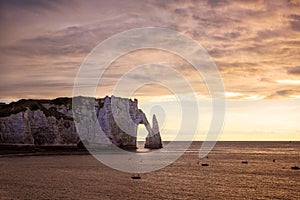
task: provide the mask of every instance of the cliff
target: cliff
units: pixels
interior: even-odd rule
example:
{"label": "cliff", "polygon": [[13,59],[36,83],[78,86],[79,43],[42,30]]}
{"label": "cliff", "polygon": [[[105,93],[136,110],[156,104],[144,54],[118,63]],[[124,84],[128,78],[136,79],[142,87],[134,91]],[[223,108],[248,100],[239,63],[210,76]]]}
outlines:
{"label": "cliff", "polygon": [[[105,144],[114,144],[123,148],[136,148],[137,129],[139,124],[144,124],[151,135],[153,132],[143,111],[138,108],[138,101],[129,99],[116,97],[115,96],[98,99],[86,97],[64,98],[59,98],[52,100],[22,100],[8,104],[0,104],[0,143],[5,144],[21,144],[52,145],[77,144],[83,139],[86,143]],[[72,101],[77,103],[76,109],[72,110]],[[86,107],[86,105],[93,105],[92,108]],[[95,126],[96,122],[100,126]],[[152,148],[150,144],[149,148]]]}
{"label": "cliff", "polygon": [[157,120],[155,115],[154,113],[152,120],[152,131],[148,131],[148,136],[146,137],[145,148],[157,149],[162,148],[162,143],[159,128]]}

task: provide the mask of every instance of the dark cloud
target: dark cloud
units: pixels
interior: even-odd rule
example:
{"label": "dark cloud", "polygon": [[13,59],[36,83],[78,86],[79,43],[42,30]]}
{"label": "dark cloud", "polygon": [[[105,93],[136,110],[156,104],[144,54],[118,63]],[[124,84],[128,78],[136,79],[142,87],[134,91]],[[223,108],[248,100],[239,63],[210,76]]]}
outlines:
{"label": "dark cloud", "polygon": [[[8,84],[1,84],[0,87],[0,98],[4,99],[8,97],[13,97],[17,99],[26,98],[54,98],[58,96],[71,96],[72,94],[72,89],[74,85],[73,80],[63,80],[59,81],[55,80],[47,80],[47,78],[40,79],[30,80],[25,77],[24,77],[22,81],[23,82],[16,82]],[[51,78],[48,75],[48,79]]]}
{"label": "dark cloud", "polygon": [[208,0],[206,1],[207,5],[208,5],[212,7],[218,7],[223,6],[228,4],[228,1],[224,0]]}
{"label": "dark cloud", "polygon": [[291,17],[289,18],[300,21],[300,15],[293,14],[289,16]]}
{"label": "dark cloud", "polygon": [[43,80],[42,82],[40,81],[29,81],[21,83],[18,83],[14,84],[6,85],[1,86],[1,91],[10,90],[15,89],[13,88],[25,89],[26,91],[26,88],[51,88],[55,89],[62,88],[70,88],[74,86],[74,84],[73,82],[69,82],[61,81],[60,82],[56,81],[51,81]]}
{"label": "dark cloud", "polygon": [[294,92],[293,90],[279,90],[281,91],[277,91],[276,94],[283,96],[285,96]]}
{"label": "dark cloud", "polygon": [[174,10],[175,14],[183,15],[186,16],[187,14],[186,10],[185,9],[177,8]]}
{"label": "dark cloud", "polygon": [[235,39],[239,37],[240,35],[241,37],[241,33],[239,32],[228,32],[230,33],[225,33],[224,37],[225,36],[227,38]]}
{"label": "dark cloud", "polygon": [[208,50],[209,55],[215,58],[219,58],[224,56],[224,49],[217,48],[213,48],[213,49]]}
{"label": "dark cloud", "polygon": [[58,56],[67,56],[71,55],[74,56],[85,55],[89,52],[90,52],[91,48],[88,47],[83,45],[71,45],[73,44],[67,45],[60,45],[62,46],[56,45],[50,45],[46,43],[33,44],[29,44],[25,43],[20,45],[14,46],[10,46],[1,48],[1,52],[7,54],[25,57],[27,56],[30,57],[36,57],[45,56],[49,57]]}
{"label": "dark cloud", "polygon": [[291,6],[296,7],[300,7],[300,2],[296,0],[297,1],[293,0],[287,0],[287,1],[290,7]]}
{"label": "dark cloud", "polygon": [[300,21],[291,21],[291,25],[292,29],[296,31],[300,31]]}
{"label": "dark cloud", "polygon": [[300,15],[294,14],[293,14],[288,17],[291,19],[290,24],[292,29],[296,31],[300,31]]}
{"label": "dark cloud", "polygon": [[271,99],[286,98],[292,97],[294,95],[299,95],[300,93],[300,91],[296,90],[287,89],[285,90],[279,90],[272,94],[266,97],[266,99]]}
{"label": "dark cloud", "polygon": [[0,47],[0,51],[5,54],[34,57],[35,56],[45,56],[49,57],[58,56],[75,56],[86,55],[98,44],[102,41],[115,34],[124,31],[134,28],[145,26],[159,26],[155,24],[160,24],[160,28],[166,26],[170,28],[176,28],[175,24],[164,25],[159,17],[147,15],[145,19],[142,15],[145,15],[140,12],[136,13],[132,12],[115,13],[115,16],[105,19],[106,15],[101,17],[105,18],[92,23],[77,25],[73,26],[69,26],[60,30],[57,30],[50,32],[43,33],[31,38],[24,38],[20,39],[13,44]]}
{"label": "dark cloud", "polygon": [[300,75],[300,66],[295,66],[297,67],[291,67],[287,68],[287,72],[290,74],[296,75]]}
{"label": "dark cloud", "polygon": [[56,1],[49,1],[31,0],[25,0],[21,1],[17,0],[1,0],[0,3],[0,7],[7,6],[12,6],[16,8],[37,8],[48,9],[52,9],[53,7],[52,3]]}
{"label": "dark cloud", "polygon": [[97,43],[94,34],[98,30],[90,30],[84,27],[80,27],[72,26],[62,30],[42,36],[35,37],[33,38],[23,39],[12,45],[1,47],[1,52],[7,54],[13,55],[34,57],[35,56],[45,56],[49,57],[58,56],[70,56],[87,55]]}
{"label": "dark cloud", "polygon": [[66,3],[70,4],[70,5],[75,3],[75,2],[71,0],[67,2],[62,0],[52,0],[50,1],[40,0],[0,0],[0,9],[10,7],[10,8],[28,10],[28,11],[33,10],[37,11],[38,10],[48,10],[57,11],[61,5],[65,5]]}
{"label": "dark cloud", "polygon": [[227,68],[237,69],[240,68],[251,68],[258,67],[257,63],[255,62],[249,62],[243,61],[245,62],[239,61],[241,62],[217,62],[221,65]]}
{"label": "dark cloud", "polygon": [[257,34],[257,38],[254,38],[255,41],[260,42],[261,42],[267,39],[272,39],[276,37],[284,36],[284,29],[279,29],[279,30],[277,29],[273,30],[269,29],[265,29],[265,30],[258,31]]}

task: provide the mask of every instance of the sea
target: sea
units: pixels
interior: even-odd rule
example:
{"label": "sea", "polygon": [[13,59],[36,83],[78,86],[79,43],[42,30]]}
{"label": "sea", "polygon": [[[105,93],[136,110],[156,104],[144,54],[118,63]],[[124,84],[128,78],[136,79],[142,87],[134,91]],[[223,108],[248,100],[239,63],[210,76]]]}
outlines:
{"label": "sea", "polygon": [[[178,151],[182,151],[183,155],[174,162],[163,168],[152,172],[136,174],[118,171],[105,165],[89,154],[78,154],[70,152],[63,154],[57,153],[57,155],[50,154],[40,155],[28,154],[0,155],[0,199],[83,199],[98,199],[102,200],[111,199],[129,200],[164,199],[270,199],[289,199],[300,200],[300,171],[296,167],[300,167],[300,142],[291,142],[218,142],[210,153],[205,158],[199,158],[199,150],[202,142],[193,142],[186,151],[179,141],[172,150],[164,150],[165,155]],[[147,153],[148,150],[142,148],[143,144],[139,143],[138,153]],[[139,177],[133,180],[132,176]]]}

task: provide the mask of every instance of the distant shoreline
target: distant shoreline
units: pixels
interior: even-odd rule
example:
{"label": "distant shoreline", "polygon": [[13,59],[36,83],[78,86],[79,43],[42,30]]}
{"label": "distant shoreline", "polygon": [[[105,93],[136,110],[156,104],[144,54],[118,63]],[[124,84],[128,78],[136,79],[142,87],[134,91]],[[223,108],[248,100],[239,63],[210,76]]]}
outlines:
{"label": "distant shoreline", "polygon": [[22,156],[33,156],[54,155],[74,155],[72,154],[79,155],[85,155],[90,153],[85,149],[81,149],[76,146],[78,145],[41,145],[21,144],[0,144],[0,157]]}
{"label": "distant shoreline", "polygon": [[[44,145],[22,144],[0,144],[0,157],[28,156],[33,156],[56,155],[88,155],[90,154],[88,150],[84,148],[79,148],[76,144],[56,145]],[[229,144],[233,144],[235,143],[248,145],[255,144],[272,144],[270,143],[287,144],[300,145],[300,141],[218,141],[216,145]],[[192,144],[198,144],[200,149],[200,146],[203,141],[193,141]],[[168,145],[172,141],[163,141],[164,146]],[[142,141],[138,141],[138,146],[142,148]],[[176,143],[181,143],[188,142],[190,141],[176,141]]]}

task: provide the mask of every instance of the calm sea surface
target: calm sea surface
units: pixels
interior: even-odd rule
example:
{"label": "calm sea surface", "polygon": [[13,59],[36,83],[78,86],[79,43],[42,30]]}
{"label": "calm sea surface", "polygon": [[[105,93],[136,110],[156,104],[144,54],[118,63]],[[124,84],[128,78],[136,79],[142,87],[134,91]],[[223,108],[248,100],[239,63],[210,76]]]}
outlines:
{"label": "calm sea surface", "polygon": [[[176,162],[163,169],[151,173],[141,174],[141,179],[133,180],[130,174],[114,170],[102,164],[90,155],[66,155],[44,156],[28,156],[0,157],[0,199],[128,199],[254,199],[300,199],[300,170],[292,170],[291,166],[300,166],[300,142],[219,142],[207,158],[199,159],[198,154],[201,142],[195,142],[190,147]],[[178,142],[178,147],[173,151],[182,151]],[[241,161],[248,161],[247,165]],[[205,163],[209,166],[200,166]]]}

